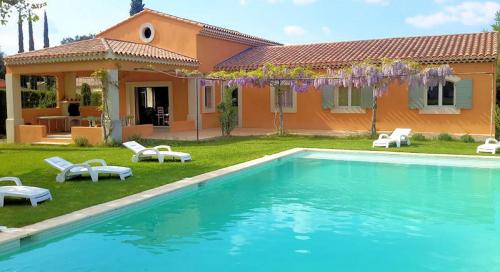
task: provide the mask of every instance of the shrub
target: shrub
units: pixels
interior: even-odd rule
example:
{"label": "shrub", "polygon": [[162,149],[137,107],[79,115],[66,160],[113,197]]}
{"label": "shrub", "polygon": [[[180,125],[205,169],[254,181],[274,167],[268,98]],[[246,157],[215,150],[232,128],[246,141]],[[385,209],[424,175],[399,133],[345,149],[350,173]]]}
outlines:
{"label": "shrub", "polygon": [[101,106],[102,104],[102,93],[100,92],[92,92],[90,98],[90,105],[93,106]]}
{"label": "shrub", "polygon": [[86,137],[80,136],[81,137],[76,137],[74,140],[75,145],[79,147],[88,147],[90,146],[89,141]]}
{"label": "shrub", "polygon": [[137,135],[132,135],[126,139],[128,140],[126,141],[135,141],[139,143],[143,143],[147,141],[141,137],[143,136],[139,135],[135,134]]}
{"label": "shrub", "polygon": [[81,102],[83,106],[87,106],[91,105],[91,96],[92,94],[90,86],[86,83],[83,83],[81,86],[80,95],[81,93]]}
{"label": "shrub", "polygon": [[237,108],[233,104],[232,95],[233,88],[227,88],[224,90],[223,101],[217,106],[217,110],[219,113],[219,121],[223,136],[230,136],[231,132],[237,125],[238,115]]}
{"label": "shrub", "polygon": [[468,134],[465,134],[460,137],[460,141],[464,142],[465,143],[474,143],[475,141],[475,140],[472,136]]}
{"label": "shrub", "polygon": [[420,133],[415,133],[417,134],[413,134],[411,138],[412,140],[417,141],[425,141],[427,140],[425,136],[424,135]]}
{"label": "shrub", "polygon": [[452,136],[448,133],[442,133],[438,135],[437,139],[441,141],[452,141],[454,140]]}

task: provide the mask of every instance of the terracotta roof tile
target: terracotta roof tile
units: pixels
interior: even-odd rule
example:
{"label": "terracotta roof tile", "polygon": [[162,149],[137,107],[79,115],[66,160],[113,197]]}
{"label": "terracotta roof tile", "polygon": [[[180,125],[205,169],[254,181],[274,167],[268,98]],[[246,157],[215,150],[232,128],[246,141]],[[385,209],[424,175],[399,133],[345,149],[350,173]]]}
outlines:
{"label": "terracotta roof tile", "polygon": [[185,56],[157,47],[145,44],[140,44],[131,42],[107,39],[103,38],[96,38],[94,39],[86,40],[72,43],[29,52],[22,53],[6,57],[5,60],[7,64],[22,64],[52,62],[60,62],[82,60],[105,59],[125,58],[136,61],[147,61],[163,63],[170,63],[182,65],[196,66],[199,62],[195,59]]}
{"label": "terracotta roof tile", "polygon": [[383,58],[404,59],[413,59],[422,63],[450,63],[473,62],[489,62],[497,60],[498,32],[483,32],[479,33],[448,35],[411,37],[383,39],[315,44],[280,46],[264,46],[248,49],[216,65],[216,69],[234,70],[241,69],[254,69],[266,63],[272,63],[277,65],[308,66],[315,68],[330,67],[340,67],[356,61],[363,61],[368,59],[379,60]]}

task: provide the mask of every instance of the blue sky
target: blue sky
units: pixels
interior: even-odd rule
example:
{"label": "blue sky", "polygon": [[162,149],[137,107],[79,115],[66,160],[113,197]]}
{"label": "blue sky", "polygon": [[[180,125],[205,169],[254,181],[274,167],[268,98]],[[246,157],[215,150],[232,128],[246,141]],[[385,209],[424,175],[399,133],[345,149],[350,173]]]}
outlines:
{"label": "blue sky", "polygon": [[[490,25],[493,21],[495,11],[500,9],[500,1],[421,0],[308,0],[167,0],[143,0],[147,7],[178,16],[233,29],[288,44],[353,40],[405,36],[476,32],[490,29]],[[130,0],[46,0],[48,4],[46,8],[49,20],[51,46],[59,44],[61,38],[79,34],[96,33],[128,17]],[[0,49],[8,54],[17,53],[17,27],[12,19],[8,26],[0,26]],[[38,50],[42,45],[43,21],[34,24],[35,38],[35,45]],[[25,26],[25,48],[27,48],[27,26]]]}

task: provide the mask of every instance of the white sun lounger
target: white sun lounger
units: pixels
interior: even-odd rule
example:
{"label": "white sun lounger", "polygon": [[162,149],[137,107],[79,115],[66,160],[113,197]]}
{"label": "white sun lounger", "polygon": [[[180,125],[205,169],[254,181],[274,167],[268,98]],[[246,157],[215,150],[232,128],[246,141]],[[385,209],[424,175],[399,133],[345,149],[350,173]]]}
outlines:
{"label": "white sun lounger", "polygon": [[373,142],[373,147],[382,147],[389,148],[390,144],[395,144],[398,148],[403,144],[410,145],[411,143],[409,137],[410,132],[411,134],[411,129],[405,128],[396,128],[391,135],[384,134],[380,134],[378,139]]}
{"label": "white sun lounger", "polygon": [[0,181],[14,181],[16,185],[14,186],[0,186],[0,207],[3,207],[5,197],[14,197],[25,198],[30,200],[32,206],[37,206],[38,203],[47,200],[52,200],[51,192],[47,189],[35,187],[27,186],[23,186],[20,179],[16,177],[4,177],[0,179]]}
{"label": "white sun lounger", "polygon": [[134,153],[132,157],[132,162],[137,162],[144,158],[149,158],[158,159],[159,162],[163,164],[165,157],[179,158],[182,162],[189,161],[192,159],[190,154],[182,152],[178,152],[172,151],[171,147],[166,145],[162,145],[151,148],[147,148],[138,143],[134,141],[130,141],[122,144]]}
{"label": "white sun lounger", "polygon": [[[118,175],[122,181],[127,177],[132,176],[132,171],[129,167],[112,166],[108,166],[104,160],[98,159],[90,160],[80,164],[74,164],[63,159],[59,157],[53,157],[45,159],[45,162],[62,172],[56,176],[56,182],[63,182],[68,179],[86,174],[89,174],[93,182],[97,182],[99,174]],[[97,163],[102,164],[99,166],[91,166],[92,163]]]}
{"label": "white sun lounger", "polygon": [[478,153],[482,152],[495,154],[498,149],[500,149],[500,142],[497,140],[493,138],[488,138],[485,140],[485,144],[478,146],[476,152]]}

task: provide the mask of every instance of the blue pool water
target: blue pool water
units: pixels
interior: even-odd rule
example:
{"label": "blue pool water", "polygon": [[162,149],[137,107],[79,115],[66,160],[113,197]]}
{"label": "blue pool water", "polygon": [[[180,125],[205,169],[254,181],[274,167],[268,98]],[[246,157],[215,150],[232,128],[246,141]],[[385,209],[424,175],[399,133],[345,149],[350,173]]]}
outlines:
{"label": "blue pool water", "polygon": [[500,271],[500,169],[494,167],[498,162],[393,155],[337,154],[304,152],[173,193],[149,203],[126,209],[120,214],[80,228],[71,232],[36,243],[25,243],[20,250],[0,257],[0,271]]}

